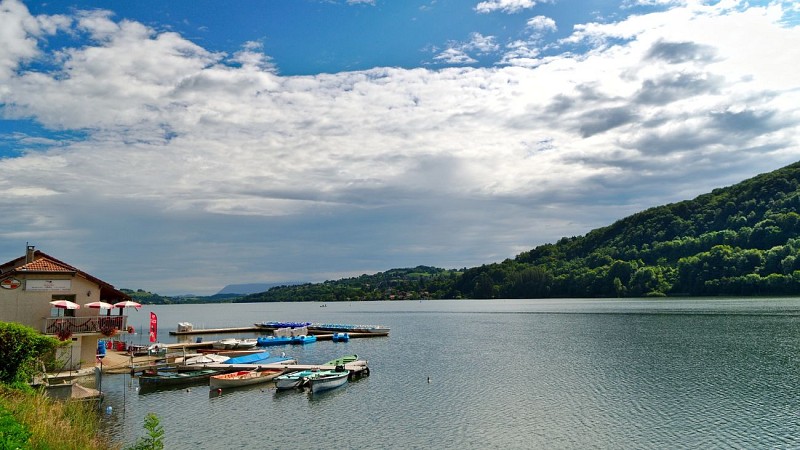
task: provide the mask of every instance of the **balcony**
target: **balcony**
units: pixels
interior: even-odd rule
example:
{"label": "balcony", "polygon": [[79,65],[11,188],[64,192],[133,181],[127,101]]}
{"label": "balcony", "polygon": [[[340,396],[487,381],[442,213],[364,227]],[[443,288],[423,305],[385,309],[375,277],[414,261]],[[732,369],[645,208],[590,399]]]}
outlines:
{"label": "balcony", "polygon": [[73,317],[50,317],[44,319],[44,326],[43,333],[49,335],[55,335],[60,332],[69,332],[70,334],[87,333],[102,333],[107,335],[111,335],[111,330],[116,329],[120,331],[125,331],[127,326],[127,316],[123,315],[117,315],[115,316],[95,316]]}

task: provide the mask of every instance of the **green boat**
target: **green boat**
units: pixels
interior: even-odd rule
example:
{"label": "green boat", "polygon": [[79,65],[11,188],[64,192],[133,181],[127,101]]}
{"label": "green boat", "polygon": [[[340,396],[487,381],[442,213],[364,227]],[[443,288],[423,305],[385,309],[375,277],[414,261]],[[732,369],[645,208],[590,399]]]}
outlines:
{"label": "green boat", "polygon": [[338,358],[324,363],[324,365],[328,365],[335,366],[343,365],[354,362],[358,360],[358,355],[349,355]]}
{"label": "green boat", "polygon": [[144,374],[139,377],[139,384],[141,389],[150,388],[157,388],[171,386],[182,386],[205,382],[213,375],[220,373],[220,370],[214,369],[205,369],[201,370],[176,372],[160,372],[153,374]]}

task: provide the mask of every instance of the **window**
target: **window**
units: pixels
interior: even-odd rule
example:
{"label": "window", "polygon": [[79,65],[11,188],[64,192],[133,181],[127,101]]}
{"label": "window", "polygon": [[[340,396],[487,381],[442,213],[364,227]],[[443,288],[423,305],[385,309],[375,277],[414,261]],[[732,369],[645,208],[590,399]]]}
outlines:
{"label": "window", "polygon": [[[57,316],[62,315],[65,317],[75,317],[75,310],[66,309],[60,308],[51,308],[51,316]],[[53,301],[60,300],[66,300],[75,303],[76,301],[76,294],[58,294],[56,295],[52,295],[51,297]],[[60,313],[63,311],[63,314]]]}

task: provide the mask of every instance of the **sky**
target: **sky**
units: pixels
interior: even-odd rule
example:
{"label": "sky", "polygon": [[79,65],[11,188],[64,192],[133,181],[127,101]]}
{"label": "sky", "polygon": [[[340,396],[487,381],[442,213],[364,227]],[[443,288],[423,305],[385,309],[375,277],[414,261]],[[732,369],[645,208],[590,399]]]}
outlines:
{"label": "sky", "polygon": [[558,0],[270,0],[72,1],[44,2],[1,0],[0,5],[0,261],[23,256],[26,243],[120,288],[143,289],[165,295],[212,295],[228,284],[316,282],[423,265],[455,269],[499,262],[542,244],[586,233],[647,208],[688,199],[800,161],[800,4],[788,1]]}

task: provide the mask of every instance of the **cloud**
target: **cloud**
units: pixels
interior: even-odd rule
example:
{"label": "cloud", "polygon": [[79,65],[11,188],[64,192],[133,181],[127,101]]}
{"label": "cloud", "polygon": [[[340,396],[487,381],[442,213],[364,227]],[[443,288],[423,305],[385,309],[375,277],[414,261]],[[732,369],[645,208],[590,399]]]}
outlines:
{"label": "cloud", "polygon": [[478,3],[474,9],[479,13],[484,14],[499,11],[509,14],[517,13],[525,9],[531,9],[536,5],[536,1],[532,0],[489,0]]}
{"label": "cloud", "polygon": [[556,22],[551,18],[544,16],[539,15],[534,17],[530,19],[526,22],[526,27],[530,28],[536,32],[553,31],[557,30]]}
{"label": "cloud", "polygon": [[470,41],[462,42],[455,41],[449,42],[446,48],[434,57],[434,61],[442,63],[457,65],[464,65],[478,62],[479,61],[471,56],[469,52],[473,52],[477,55],[484,55],[495,52],[500,48],[493,36],[485,36],[474,31],[470,36]]}
{"label": "cloud", "polygon": [[[59,134],[57,146],[33,141],[26,152],[0,160],[0,251],[15,257],[23,240],[117,285],[166,293],[215,292],[222,276],[226,283],[281,280],[322,280],[420,264],[459,268],[505,259],[526,248],[590,230],[647,207],[684,199],[796,161],[800,150],[800,91],[793,63],[799,60],[798,29],[784,23],[782,6],[689,5],[601,24],[582,24],[554,50],[528,38],[531,29],[519,30],[525,38],[500,46],[494,36],[475,33],[435,56],[438,62],[461,65],[514,53],[504,66],[388,69],[283,77],[258,42],[247,42],[232,54],[215,53],[173,32],[163,32],[98,10],[58,19],[32,16],[21,3],[5,1],[0,19],[3,38],[0,101],[4,118],[31,118]],[[47,39],[53,32],[85,37],[80,45],[48,50]],[[532,30],[551,31],[548,19],[538,19]],[[23,142],[30,134],[17,133],[5,138]]]}

